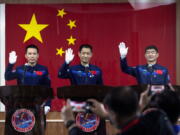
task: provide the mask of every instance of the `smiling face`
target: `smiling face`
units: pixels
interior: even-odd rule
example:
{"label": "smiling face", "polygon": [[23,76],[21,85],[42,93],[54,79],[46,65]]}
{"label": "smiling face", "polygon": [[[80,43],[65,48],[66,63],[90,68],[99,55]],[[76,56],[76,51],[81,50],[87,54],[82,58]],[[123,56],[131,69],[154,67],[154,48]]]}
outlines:
{"label": "smiling face", "polygon": [[39,56],[38,52],[36,48],[28,48],[25,55],[26,61],[27,59],[28,64],[33,65],[35,65],[37,63]]}
{"label": "smiling face", "polygon": [[158,56],[159,58],[159,53],[154,49],[147,49],[145,53],[145,57],[147,61],[148,64],[153,63],[155,64],[157,60]]}
{"label": "smiling face", "polygon": [[80,60],[82,64],[89,64],[92,57],[92,52],[90,48],[82,48],[80,52],[78,53]]}

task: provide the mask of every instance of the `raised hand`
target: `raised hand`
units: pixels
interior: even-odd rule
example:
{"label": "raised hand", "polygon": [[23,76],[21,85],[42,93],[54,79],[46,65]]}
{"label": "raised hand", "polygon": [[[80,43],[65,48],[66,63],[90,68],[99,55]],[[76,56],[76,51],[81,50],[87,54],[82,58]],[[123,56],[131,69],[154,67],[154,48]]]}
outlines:
{"label": "raised hand", "polygon": [[11,51],[9,54],[9,63],[11,64],[15,64],[17,60],[17,56],[15,51]]}
{"label": "raised hand", "polygon": [[68,48],[65,52],[65,60],[66,64],[68,64],[72,61],[74,57],[73,50],[70,48]]}
{"label": "raised hand", "polygon": [[128,46],[127,48],[124,42],[121,42],[118,47],[119,47],[119,51],[121,59],[125,58],[128,52]]}
{"label": "raised hand", "polygon": [[90,106],[90,110],[94,113],[98,115],[100,117],[104,119],[109,117],[109,114],[104,107],[104,105],[96,100],[94,99],[88,99],[87,101],[93,104]]}

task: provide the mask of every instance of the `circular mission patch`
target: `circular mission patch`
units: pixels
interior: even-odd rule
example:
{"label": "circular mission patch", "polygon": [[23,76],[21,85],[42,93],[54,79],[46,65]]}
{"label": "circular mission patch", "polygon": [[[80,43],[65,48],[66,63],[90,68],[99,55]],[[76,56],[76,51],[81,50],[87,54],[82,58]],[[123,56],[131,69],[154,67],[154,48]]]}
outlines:
{"label": "circular mission patch", "polygon": [[12,125],[16,131],[21,132],[25,132],[23,133],[31,131],[35,124],[35,117],[33,113],[29,110],[25,109],[19,109],[15,111],[12,116],[11,121]]}
{"label": "circular mission patch", "polygon": [[89,113],[79,112],[76,116],[76,123],[81,130],[85,132],[92,132],[96,130],[99,125],[100,121],[100,119],[97,115],[93,113]]}

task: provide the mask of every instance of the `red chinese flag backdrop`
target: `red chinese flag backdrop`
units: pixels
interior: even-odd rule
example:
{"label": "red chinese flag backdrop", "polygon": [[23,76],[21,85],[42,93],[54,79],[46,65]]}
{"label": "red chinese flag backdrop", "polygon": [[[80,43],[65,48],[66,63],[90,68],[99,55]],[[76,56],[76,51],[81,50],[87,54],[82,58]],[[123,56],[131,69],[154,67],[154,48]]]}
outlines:
{"label": "red chinese flag backdrop", "polygon": [[[124,41],[129,48],[128,57],[128,61],[129,65],[134,66],[138,64],[145,64],[144,53],[144,49],[146,45],[155,44],[159,49],[160,56],[158,62],[162,65],[167,67],[169,70],[172,82],[175,83],[176,73],[175,65],[176,31],[176,13],[175,4],[150,8],[150,9],[135,11],[127,2],[122,4],[67,4],[45,5],[14,5],[6,4],[6,65],[8,62],[8,55],[11,50],[16,50],[18,57],[16,65],[20,65],[25,63],[24,53],[25,47],[29,44],[36,44],[40,50],[40,54],[39,63],[48,67],[53,89],[54,87],[54,95],[56,95],[56,88],[62,86],[71,84],[68,82],[70,81],[57,78],[58,70],[60,66],[64,61],[64,54],[61,56],[56,54],[58,49],[62,48],[64,50],[70,47],[74,50],[75,58],[71,65],[80,63],[77,55],[79,46],[85,43],[91,44],[93,47],[93,54],[92,63],[102,68],[104,84],[116,86],[136,84],[136,80],[132,77],[126,74],[122,73],[120,67],[118,46],[119,42]],[[19,26],[19,24],[30,24],[33,14],[35,15],[37,24],[48,24],[48,26],[41,31],[40,34],[42,38],[42,42],[33,37],[24,42],[26,31]],[[60,110],[62,102],[56,98],[51,102],[53,103],[52,110]],[[68,45],[67,39],[71,36],[76,39],[73,45]],[[57,16],[58,10],[62,10],[63,8],[66,13],[63,17]],[[68,26],[69,20],[76,20],[75,25],[72,29]],[[16,83],[14,81],[8,81],[8,85]]]}

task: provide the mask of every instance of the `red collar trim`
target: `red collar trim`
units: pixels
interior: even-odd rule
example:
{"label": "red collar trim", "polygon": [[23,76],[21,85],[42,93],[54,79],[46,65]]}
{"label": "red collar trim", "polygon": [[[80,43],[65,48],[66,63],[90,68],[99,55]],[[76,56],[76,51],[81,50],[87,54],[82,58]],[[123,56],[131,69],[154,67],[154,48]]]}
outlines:
{"label": "red collar trim", "polygon": [[121,131],[124,132],[135,125],[141,121],[139,120],[141,119],[137,118],[135,119],[130,122],[125,126],[123,127]]}

